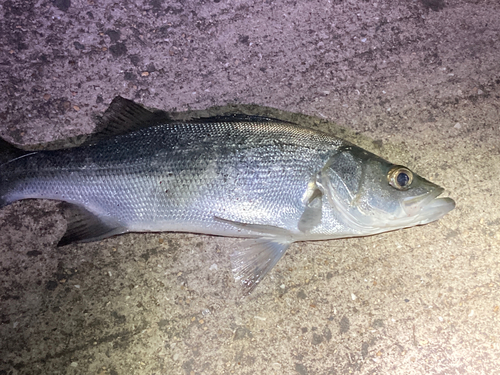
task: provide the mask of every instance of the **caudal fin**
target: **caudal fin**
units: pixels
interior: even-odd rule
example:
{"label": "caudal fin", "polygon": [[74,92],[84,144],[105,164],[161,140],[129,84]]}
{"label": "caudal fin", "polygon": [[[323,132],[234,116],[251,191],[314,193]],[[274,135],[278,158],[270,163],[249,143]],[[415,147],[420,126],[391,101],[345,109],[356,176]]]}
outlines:
{"label": "caudal fin", "polygon": [[11,161],[28,153],[28,152],[16,147],[4,140],[0,138],[0,208],[5,206],[10,203],[3,197],[6,193],[9,168],[8,166]]}
{"label": "caudal fin", "polygon": [[19,148],[0,138],[0,167],[11,160],[23,155],[27,153],[27,151],[25,151]]}

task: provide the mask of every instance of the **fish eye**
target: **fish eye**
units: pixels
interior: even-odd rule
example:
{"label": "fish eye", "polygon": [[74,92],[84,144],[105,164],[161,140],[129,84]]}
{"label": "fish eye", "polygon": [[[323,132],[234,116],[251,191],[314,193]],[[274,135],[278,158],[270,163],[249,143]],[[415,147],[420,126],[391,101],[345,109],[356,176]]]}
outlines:
{"label": "fish eye", "polygon": [[390,185],[399,190],[405,190],[409,189],[413,179],[413,173],[408,169],[404,167],[400,166],[395,166],[391,168],[387,175],[387,178]]}

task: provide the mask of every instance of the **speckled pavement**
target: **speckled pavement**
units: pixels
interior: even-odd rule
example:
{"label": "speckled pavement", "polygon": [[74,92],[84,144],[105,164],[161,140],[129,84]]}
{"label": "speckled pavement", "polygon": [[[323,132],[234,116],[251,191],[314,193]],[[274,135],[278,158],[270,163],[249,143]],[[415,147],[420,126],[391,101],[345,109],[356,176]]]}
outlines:
{"label": "speckled pavement", "polygon": [[229,256],[238,239],[187,234],[129,234],[98,242],[56,248],[66,224],[56,203],[43,200],[19,202],[0,210],[0,374],[158,374],[495,374],[500,372],[500,120],[500,3],[496,0],[434,0],[226,1],[3,0],[0,7],[0,136],[19,145],[31,145],[93,132],[92,114],[104,111],[116,94],[167,111],[204,111],[210,114],[232,111],[272,115],[345,137],[393,162],[403,164],[440,185],[457,202],[457,208],[437,223],[365,238],[295,244],[251,296],[243,299],[230,271]]}

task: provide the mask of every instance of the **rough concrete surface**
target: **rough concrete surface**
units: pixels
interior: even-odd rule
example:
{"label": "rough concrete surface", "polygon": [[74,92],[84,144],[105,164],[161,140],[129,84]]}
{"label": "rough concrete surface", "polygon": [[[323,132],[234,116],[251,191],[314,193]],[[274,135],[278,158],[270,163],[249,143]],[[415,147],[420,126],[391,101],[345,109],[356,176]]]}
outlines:
{"label": "rough concrete surface", "polygon": [[43,200],[19,202],[0,210],[0,374],[494,374],[500,372],[500,178],[500,3],[496,0],[369,0],[291,1],[41,0],[3,0],[0,9],[0,136],[15,143],[30,145],[93,131],[92,113],[102,112],[117,94],[168,111],[202,110],[216,106],[273,114],[352,139],[362,146],[394,162],[406,165],[442,186],[457,203],[457,208],[437,223],[365,238],[295,244],[250,297],[242,299],[230,271],[229,255],[237,239],[187,234],[129,234],[95,243],[55,247],[66,225],[56,203]]}

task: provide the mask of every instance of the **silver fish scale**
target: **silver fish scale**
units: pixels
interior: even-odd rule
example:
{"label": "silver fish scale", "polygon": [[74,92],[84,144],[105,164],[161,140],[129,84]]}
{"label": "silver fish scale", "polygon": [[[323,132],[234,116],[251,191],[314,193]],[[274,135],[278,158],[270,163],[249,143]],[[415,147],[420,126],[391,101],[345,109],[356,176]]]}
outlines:
{"label": "silver fish scale", "polygon": [[[160,120],[163,113],[149,110],[124,98],[116,97],[101,118],[102,131],[92,136],[87,145],[72,149],[26,153],[0,140],[0,160],[10,160],[0,166],[0,208],[20,199],[45,198],[69,202],[60,205],[66,212],[67,230],[57,245],[63,246],[73,242],[98,240],[129,231],[179,231],[231,236],[252,237],[239,243],[230,255],[233,274],[248,294],[255,288],[295,241],[330,239],[374,234],[435,221],[454,208],[455,204],[450,198],[437,198],[444,189],[413,173],[405,167],[394,165],[362,149],[331,136],[288,123],[240,115],[227,120],[201,119],[189,123],[167,124],[130,131]],[[401,185],[399,177],[412,180],[409,185]]]}
{"label": "silver fish scale", "polygon": [[243,223],[276,226],[295,232],[304,208],[303,197],[308,183],[342,144],[342,140],[288,123],[270,122],[259,123],[241,122],[169,124],[148,128],[106,140],[90,146],[73,149],[40,152],[20,158],[2,167],[9,170],[7,180],[2,182],[8,190],[2,198],[8,202],[28,198],[44,198],[62,200],[81,205],[97,215],[115,219],[130,231],[185,231],[229,235],[248,235],[247,231],[222,222],[217,218]]}

